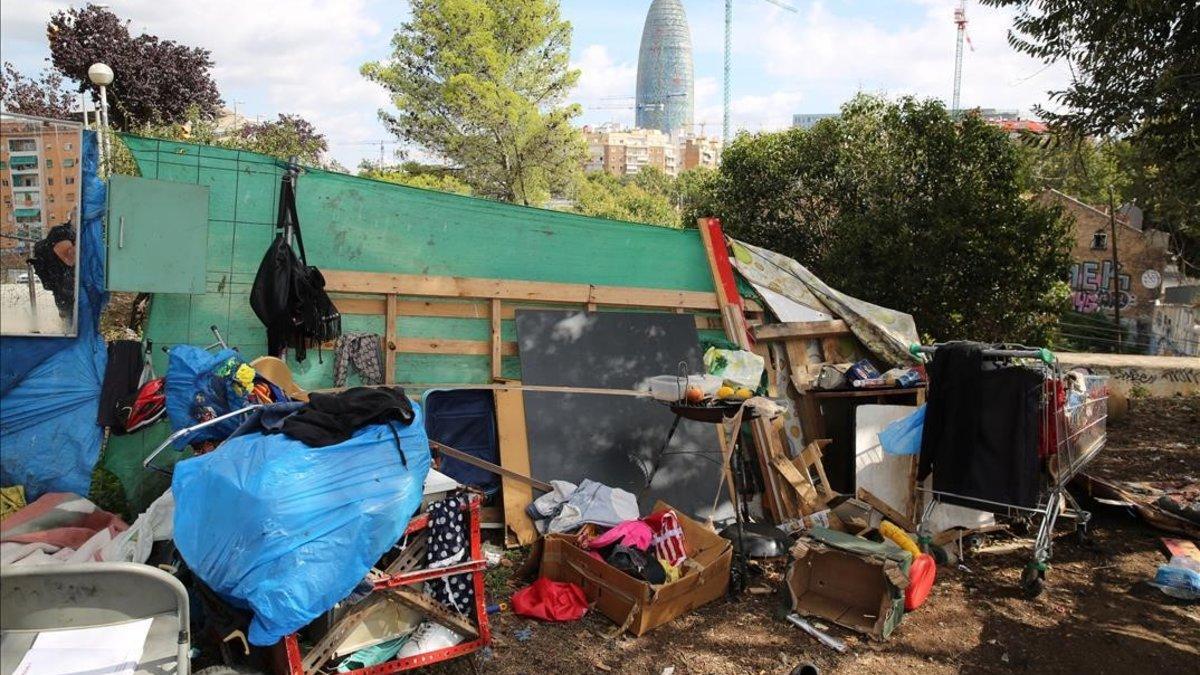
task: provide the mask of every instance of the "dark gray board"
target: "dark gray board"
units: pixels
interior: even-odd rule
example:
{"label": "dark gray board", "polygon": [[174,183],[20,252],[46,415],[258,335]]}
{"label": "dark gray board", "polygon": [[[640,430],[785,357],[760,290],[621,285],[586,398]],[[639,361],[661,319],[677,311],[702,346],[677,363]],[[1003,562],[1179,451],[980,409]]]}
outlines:
{"label": "dark gray board", "polygon": [[[586,477],[637,494],[644,514],[658,498],[697,518],[708,518],[718,489],[722,494],[715,517],[720,521],[733,516],[724,486],[717,426],[689,420],[682,420],[647,490],[644,479],[675,418],[668,407],[649,399],[595,394],[569,394],[526,391],[524,396],[531,474],[544,482],[558,478],[576,483]],[[678,373],[682,361],[690,373],[702,372],[701,352],[693,316],[687,314],[537,310],[517,310],[516,323],[524,384],[634,390],[647,377]]]}

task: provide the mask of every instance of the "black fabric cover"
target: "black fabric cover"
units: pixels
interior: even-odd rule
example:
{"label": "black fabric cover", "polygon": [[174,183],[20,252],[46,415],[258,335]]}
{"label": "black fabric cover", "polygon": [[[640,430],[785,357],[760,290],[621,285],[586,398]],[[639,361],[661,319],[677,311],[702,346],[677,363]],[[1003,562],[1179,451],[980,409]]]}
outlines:
{"label": "black fabric cover", "polygon": [[414,410],[401,387],[356,387],[336,394],[312,393],[307,404],[286,418],[282,425],[282,432],[313,447],[324,447],[347,441],[357,429],[367,425],[397,421],[407,426],[414,420]]}
{"label": "black fabric cover", "polygon": [[[294,179],[286,174],[282,180],[275,237],[261,261],[250,294],[251,308],[267,329],[268,354],[281,357],[286,348],[293,347],[298,363],[305,359],[308,346],[337,338],[341,332],[340,315],[324,289],[325,281],[320,271],[307,263],[295,202]],[[299,251],[299,257],[289,243],[289,235],[294,235]]]}
{"label": "black fabric cover", "polygon": [[[956,342],[940,346],[928,368],[929,381],[928,400],[917,479],[922,480],[932,472],[934,490],[977,499],[1028,507],[1036,507],[1039,485],[1037,448],[1043,376],[1037,370],[995,363],[982,357],[983,344]],[[995,506],[980,502],[949,499],[954,502],[985,510],[996,510]]]}
{"label": "black fabric cover", "polygon": [[64,223],[50,229],[44,238],[34,244],[32,257],[28,260],[44,288],[52,293],[57,308],[63,316],[73,311],[76,285],[74,261],[67,263],[61,260],[53,249],[57,244],[64,241],[76,242],[74,226],[69,223]]}
{"label": "black fabric cover", "polygon": [[97,422],[101,427],[112,427],[118,424],[117,409],[119,402],[137,393],[144,364],[141,342],[134,340],[119,340],[107,344],[107,363],[100,394]]}

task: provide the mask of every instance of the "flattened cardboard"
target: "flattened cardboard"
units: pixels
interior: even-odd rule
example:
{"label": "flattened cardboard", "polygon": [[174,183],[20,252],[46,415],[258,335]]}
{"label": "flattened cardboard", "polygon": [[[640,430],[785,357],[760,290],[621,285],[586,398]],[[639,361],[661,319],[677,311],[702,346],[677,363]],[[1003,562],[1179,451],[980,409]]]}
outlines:
{"label": "flattened cardboard", "polygon": [[890,542],[878,543],[823,528],[814,528],[810,536],[801,540],[792,550],[793,561],[789,567],[786,580],[794,610],[802,615],[812,615],[878,639],[884,639],[895,629],[903,615],[903,590],[907,585],[907,569],[911,561],[909,554]]}
{"label": "flattened cardboard", "polygon": [[[576,545],[574,536],[555,534],[545,537],[540,576],[557,581],[571,582],[580,585],[589,599],[601,613],[637,636],[722,596],[728,585],[732,555],[732,544],[708,528],[677,510],[686,545],[689,561],[685,566],[684,576],[674,583],[655,585],[633,577],[591,556]],[[653,511],[672,507],[659,500]]]}

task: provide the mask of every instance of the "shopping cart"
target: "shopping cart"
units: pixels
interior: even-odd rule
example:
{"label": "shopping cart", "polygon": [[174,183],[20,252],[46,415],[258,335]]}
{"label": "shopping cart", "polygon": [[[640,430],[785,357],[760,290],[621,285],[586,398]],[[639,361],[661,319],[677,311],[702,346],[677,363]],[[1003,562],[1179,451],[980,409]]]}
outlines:
{"label": "shopping cart", "polygon": [[[1018,345],[994,345],[981,351],[984,359],[1004,361],[1034,369],[1043,374],[1043,384],[1040,388],[1039,425],[1039,464],[1041,471],[1037,504],[1033,507],[991,501],[973,496],[944,492],[916,486],[929,497],[920,521],[923,527],[938,504],[949,498],[960,504],[968,502],[971,507],[1024,522],[1038,521],[1031,561],[1024,567],[1020,586],[1029,597],[1036,597],[1044,589],[1045,575],[1052,552],[1054,530],[1059,517],[1074,519],[1076,535],[1081,543],[1089,541],[1090,513],[1082,509],[1067,489],[1068,484],[1103,449],[1106,439],[1108,386],[1106,377],[1079,371],[1064,373],[1055,355],[1046,348],[1036,349]],[[909,350],[918,357],[934,353],[940,345],[923,346],[914,343]]]}

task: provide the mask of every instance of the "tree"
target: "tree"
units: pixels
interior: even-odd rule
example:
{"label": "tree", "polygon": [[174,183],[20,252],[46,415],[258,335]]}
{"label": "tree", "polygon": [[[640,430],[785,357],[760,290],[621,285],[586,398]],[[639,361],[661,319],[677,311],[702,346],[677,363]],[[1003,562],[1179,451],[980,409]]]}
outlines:
{"label": "tree", "polygon": [[671,202],[669,196],[673,189],[673,179],[660,171],[652,170],[642,181],[638,181],[639,174],[621,179],[604,172],[590,172],[577,185],[573,211],[586,215],[612,219],[675,227],[678,223],[678,215]]}
{"label": "tree", "polygon": [[76,82],[79,91],[94,91],[86,73],[92,64],[103,61],[115,72],[114,82],[109,86],[110,108],[110,123],[117,127],[127,129],[146,123],[168,124],[185,122],[194,107],[204,118],[215,118],[222,102],[210,73],[213,63],[208,50],[186,46],[150,35],[132,36],[126,23],[104,7],[90,4],[82,9],[73,8],[58,12],[51,17],[47,28],[52,64],[60,73]]}
{"label": "tree", "polygon": [[301,164],[321,167],[324,153],[329,149],[325,136],[317,131],[314,125],[298,115],[280,114],[275,121],[249,123],[233,131],[220,143],[228,147],[234,147],[286,159],[295,158]]}
{"label": "tree", "polygon": [[4,111],[48,118],[63,119],[69,118],[74,102],[74,97],[63,89],[63,79],[59,74],[51,70],[45,70],[38,78],[22,76],[10,62],[4,62],[0,74],[0,105]]}
{"label": "tree", "polygon": [[560,17],[556,0],[413,0],[411,19],[394,35],[392,59],[363,65],[362,73],[391,92],[397,111],[380,111],[381,118],[396,136],[430,151],[463,170],[463,179],[480,195],[523,204],[538,204],[552,193],[566,190],[578,174],[586,149],[581,136],[570,122],[582,112],[577,104],[564,105],[564,100],[579,78],[579,70],[568,69],[571,25]]}
{"label": "tree", "polygon": [[406,162],[399,166],[382,166],[365,161],[359,165],[358,175],[362,177],[414,187],[463,195],[471,195],[471,186],[459,179],[450,168],[431,165],[424,165],[414,162]]}
{"label": "tree", "polygon": [[326,138],[312,123],[297,115],[280,114],[276,120],[250,123],[230,129],[223,129],[193,106],[187,113],[183,121],[170,124],[143,124],[131,130],[140,135],[177,140],[193,143],[256,152],[287,161],[294,159],[302,165],[336,170],[335,163],[323,159],[328,146]]}
{"label": "tree", "polygon": [[719,216],[730,234],[797,259],[834,287],[866,300],[913,313],[919,329],[936,339],[973,338],[988,341],[1044,341],[1065,299],[1071,229],[1060,208],[1030,200],[1023,194],[1021,153],[1005,134],[972,115],[955,122],[940,102],[905,98],[895,102],[861,95],[842,107],[840,118],[823,120],[811,129],[739,136],[724,152],[722,165],[696,215]]}
{"label": "tree", "polygon": [[1014,48],[1048,62],[1067,62],[1073,75],[1070,87],[1050,94],[1065,107],[1065,111],[1038,111],[1056,130],[1080,138],[1091,136],[1115,136],[1128,138],[1139,170],[1131,192],[1157,225],[1179,236],[1200,240],[1200,4],[1193,1],[1149,0],[1098,0],[1080,3],[1069,0],[983,0],[987,4],[1018,9],[1008,40]]}

